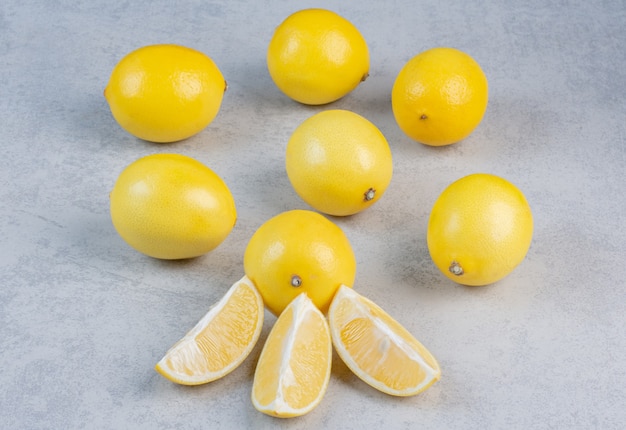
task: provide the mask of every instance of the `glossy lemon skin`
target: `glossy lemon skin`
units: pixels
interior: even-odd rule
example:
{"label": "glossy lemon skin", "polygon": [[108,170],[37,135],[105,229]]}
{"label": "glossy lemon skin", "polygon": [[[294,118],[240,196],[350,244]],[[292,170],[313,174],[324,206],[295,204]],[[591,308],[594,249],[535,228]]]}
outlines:
{"label": "glossy lemon skin", "polygon": [[479,64],[470,55],[453,48],[441,47],[427,50],[410,59],[403,67],[397,76],[392,89],[392,110],[397,123],[403,132],[411,138],[421,143],[432,146],[441,146],[456,143],[468,137],[481,122],[486,111],[488,102],[488,84],[487,79]]}
{"label": "glossy lemon skin", "polygon": [[431,211],[427,231],[427,242],[429,251],[434,263],[444,275],[455,282],[470,286],[488,285],[500,280],[512,272],[524,259],[531,244],[533,233],[533,218],[530,206],[522,192],[510,182],[495,175],[479,173],[467,176],[456,181],[446,188],[437,199]]}
{"label": "glossy lemon skin", "polygon": [[289,16],[275,29],[267,50],[267,64],[269,73],[274,82],[281,91],[292,99],[305,104],[318,105],[329,103],[341,98],[356,88],[360,82],[367,78],[369,71],[369,51],[366,41],[356,27],[350,22],[332,11],[321,9],[304,9]]}
{"label": "glossy lemon skin", "polygon": [[317,212],[305,210],[291,210],[277,215],[260,226],[250,239],[244,254],[244,273],[253,281],[263,298],[266,307],[275,315],[279,315],[296,296],[304,292],[323,313],[327,311],[335,292],[341,284],[352,286],[356,272],[356,260],[349,240],[338,226]]}
{"label": "glossy lemon skin", "polygon": [[183,46],[167,44],[168,45],[151,45],[140,48],[126,55],[115,67],[104,91],[104,95],[108,103],[113,116],[122,128],[138,138],[154,142],[174,142],[193,136],[208,126],[218,114],[226,87],[226,83],[222,74],[211,58],[196,50]]}
{"label": "glossy lemon skin", "polygon": [[386,139],[377,127],[367,119],[353,112],[345,110],[326,110],[312,116],[299,125],[290,137],[286,150],[286,170],[293,188],[303,200],[314,208],[329,215],[340,216],[352,215],[368,208],[378,201],[384,194],[391,180],[393,171],[392,154]]}
{"label": "glossy lemon skin", "polygon": [[110,194],[110,212],[113,225],[122,238],[135,249],[149,256],[162,259],[182,259],[200,256],[216,248],[231,232],[236,222],[237,214],[233,196],[224,181],[213,171],[195,159],[177,154],[157,154],[144,157],[132,163],[121,172]]}

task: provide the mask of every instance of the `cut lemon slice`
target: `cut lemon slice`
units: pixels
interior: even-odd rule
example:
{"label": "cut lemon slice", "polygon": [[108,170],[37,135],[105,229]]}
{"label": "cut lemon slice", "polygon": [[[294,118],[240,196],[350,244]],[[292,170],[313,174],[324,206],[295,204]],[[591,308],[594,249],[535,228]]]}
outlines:
{"label": "cut lemon slice", "polygon": [[292,417],[304,415],[314,409],[320,402],[327,388],[331,370],[332,344],[326,319],[305,293],[300,293],[285,309],[278,318],[269,335],[259,358],[254,377],[251,400],[255,408],[261,412],[276,417]]}
{"label": "cut lemon slice", "polygon": [[252,282],[245,276],[233,285],[219,302],[212,306],[205,316],[180,340],[170,348],[162,359],[156,364],[155,369],[166,378],[174,382],[185,385],[200,385],[221,378],[236,368],[250,354],[258,339],[262,328],[264,315],[264,307],[262,299]]}
{"label": "cut lemon slice", "polygon": [[440,368],[432,354],[401,325],[377,305],[347,286],[340,286],[329,308],[329,323],[332,341],[339,356],[352,371],[362,380],[373,387],[388,394],[398,396],[411,396],[424,391],[440,378]]}

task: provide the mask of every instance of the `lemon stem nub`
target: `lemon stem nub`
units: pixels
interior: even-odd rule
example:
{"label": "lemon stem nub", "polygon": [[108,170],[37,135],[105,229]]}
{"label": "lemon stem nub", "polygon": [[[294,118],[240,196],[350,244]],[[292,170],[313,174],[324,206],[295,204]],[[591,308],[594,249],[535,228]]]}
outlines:
{"label": "lemon stem nub", "polygon": [[370,201],[374,199],[376,192],[376,190],[372,188],[369,188],[364,194],[364,201]]}
{"label": "lemon stem nub", "polygon": [[424,120],[428,118],[426,114],[422,114],[420,117],[420,120]]}
{"label": "lemon stem nub", "polygon": [[453,260],[449,267],[449,271],[453,274],[457,276],[459,276],[463,274],[464,272],[463,268],[461,266],[458,262],[454,261]]}
{"label": "lemon stem nub", "polygon": [[302,281],[301,277],[297,275],[293,275],[291,279],[291,286],[295,287],[296,288],[301,286],[302,285]]}

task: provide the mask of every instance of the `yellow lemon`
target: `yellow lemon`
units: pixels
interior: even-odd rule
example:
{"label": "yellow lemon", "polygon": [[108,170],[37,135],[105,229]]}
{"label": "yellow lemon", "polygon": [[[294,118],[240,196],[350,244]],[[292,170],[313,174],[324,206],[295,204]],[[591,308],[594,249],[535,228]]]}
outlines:
{"label": "yellow lemon", "polygon": [[341,284],[352,285],[356,272],[356,260],[349,240],[338,226],[317,212],[302,210],[291,210],[277,215],[260,226],[250,239],[244,254],[244,271],[257,287],[267,308],[276,315],[280,314],[291,301],[302,292],[306,292],[313,302],[322,312],[326,312],[334,294]]}
{"label": "yellow lemon", "polygon": [[321,9],[305,9],[290,15],[277,27],[270,41],[267,52],[267,64],[270,75],[277,87],[289,97],[304,104],[317,105],[328,103],[341,98],[357,87],[359,83],[367,78],[369,70],[369,52],[365,39],[352,23],[332,11]]}
{"label": "yellow lemon", "polygon": [[345,110],[327,110],[314,115],[299,125],[290,138],[286,150],[286,170],[292,185],[299,196],[312,207],[327,214],[338,216],[352,215],[369,207],[381,198],[390,183],[393,169],[391,151],[384,136],[375,125],[363,117],[353,112]]}
{"label": "yellow lemon", "polygon": [[160,374],[173,382],[185,385],[197,385],[207,383],[225,376],[239,366],[250,353],[256,344],[260,335],[264,318],[264,306],[261,297],[251,281],[245,277],[232,285],[225,295],[217,302],[185,336],[173,345],[155,367]]}
{"label": "yellow lemon", "polygon": [[328,315],[332,341],[338,354],[345,363],[358,377],[371,386],[390,395],[401,396],[412,396],[424,391],[439,379],[441,374],[440,368],[435,358],[416,338],[397,321],[375,303],[352,289],[342,286],[337,292],[330,306]]}
{"label": "yellow lemon", "polygon": [[530,246],[533,233],[533,219],[530,207],[523,193],[515,186],[503,178],[489,174],[473,174],[458,180],[447,187],[436,200],[430,215],[427,232],[427,242],[430,254],[436,266],[450,279],[461,284],[475,286],[490,284],[499,280],[508,275],[525,257]]}
{"label": "yellow lemon", "polygon": [[173,142],[187,138],[203,130],[216,116],[220,108],[226,84],[221,72],[211,58],[200,52],[187,47],[169,44],[161,44],[142,47],[126,55],[114,68],[109,81],[104,91],[104,95],[115,119],[124,130],[141,139],[154,142]]}
{"label": "yellow lemon", "polygon": [[321,401],[326,391],[330,377],[332,357],[332,343],[327,322],[324,316],[305,293],[300,293],[279,316],[268,336],[258,361],[254,376],[251,399],[255,408],[268,415],[283,418],[301,416],[313,410]]}
{"label": "yellow lemon", "polygon": [[468,54],[453,48],[438,47],[422,52],[411,59],[405,64],[397,76],[392,89],[392,108],[397,124],[411,138],[426,145],[439,146],[455,143],[467,137],[480,123],[486,110],[488,101],[488,85],[486,77],[478,63]]}
{"label": "yellow lemon", "polygon": [[233,197],[225,182],[213,171],[195,159],[177,154],[156,154],[141,158],[127,166],[119,176],[110,195],[110,212],[113,224],[119,234],[130,246],[147,255],[163,259],[178,259],[195,257],[204,254],[218,246],[230,233],[236,223],[236,209]]}

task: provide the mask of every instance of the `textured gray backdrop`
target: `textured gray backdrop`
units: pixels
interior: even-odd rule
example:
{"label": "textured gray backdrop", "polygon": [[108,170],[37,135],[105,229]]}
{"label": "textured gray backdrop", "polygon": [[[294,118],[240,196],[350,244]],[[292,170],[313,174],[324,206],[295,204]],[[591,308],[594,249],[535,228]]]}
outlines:
{"label": "textured gray backdrop", "polygon": [[[625,246],[626,90],[626,3],[622,1],[366,1],[354,2],[240,1],[71,1],[3,0],[0,15],[0,427],[10,429],[217,429],[228,428],[619,429],[626,421]],[[394,157],[394,177],[386,195],[369,211],[337,221],[352,241],[358,260],[357,288],[399,320],[438,357],[444,374],[440,382],[418,397],[397,399],[378,392],[354,377],[336,355],[327,395],[315,411],[299,419],[277,420],[256,412],[249,399],[260,342],[242,366],[221,381],[194,388],[175,386],[152,370],[155,363],[243,273],[242,258],[248,238],[264,220],[284,210],[306,207],[291,188],[284,170],[284,148],[291,131],[306,117],[327,108],[351,109],[373,121],[388,138]],[[108,215],[108,193],[121,170],[136,158],[155,152],[179,152],[199,159],[221,175],[234,193],[239,213],[236,229],[218,249],[200,259],[177,262],[154,261],[130,249],[115,233]],[[526,260],[507,279],[486,288],[468,288],[451,284],[431,263],[425,241],[427,218],[435,198],[452,181],[473,172],[495,173],[509,179],[525,193],[535,214],[535,238]],[[113,66],[129,51],[151,43],[179,43],[203,51],[215,60],[230,83],[220,113],[206,130],[187,141],[165,145],[142,142],[125,133],[114,123],[102,94]],[[273,30],[289,13],[311,5],[333,9],[356,24],[371,48],[371,76],[349,96],[329,106],[305,107],[289,100],[275,88],[265,68],[265,50]],[[482,65],[490,84],[490,101],[484,121],[468,139],[451,147],[429,148],[408,140],[394,123],[389,95],[396,74],[410,57],[433,46],[453,46],[469,53]],[[262,342],[275,319],[267,313]]]}

